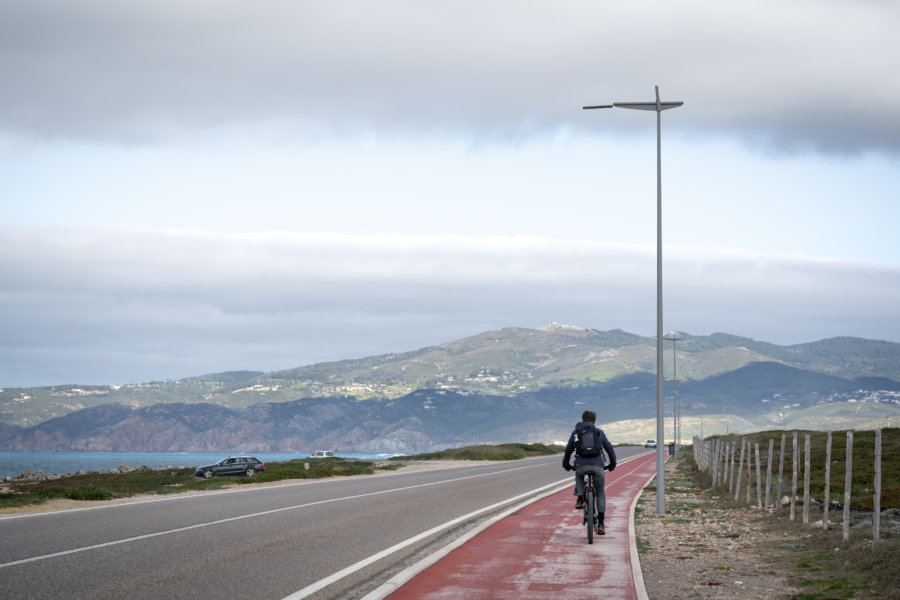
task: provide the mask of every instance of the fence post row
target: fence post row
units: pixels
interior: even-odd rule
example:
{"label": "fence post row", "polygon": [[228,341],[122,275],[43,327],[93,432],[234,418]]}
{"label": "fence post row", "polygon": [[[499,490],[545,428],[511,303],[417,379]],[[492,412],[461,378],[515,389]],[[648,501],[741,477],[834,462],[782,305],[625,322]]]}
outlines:
{"label": "fence post row", "polygon": [[[766,466],[765,497],[762,488],[762,464],[759,444],[742,437],[738,454],[736,440],[728,442],[721,439],[702,439],[694,436],[694,457],[698,468],[709,472],[714,487],[727,487],[727,494],[734,493],[734,501],[738,500],[744,490],[747,504],[751,504],[753,475],[756,471],[756,508],[779,510],[782,496],[785,461],[785,450],[787,434],[782,434],[780,449],[778,454],[779,464],[774,503],[772,499],[772,473],[775,456],[773,439],[769,438]],[[799,477],[801,469],[803,473],[803,524],[809,524],[811,472],[811,434],[804,434],[803,463],[801,467],[800,458],[799,433],[794,430],[792,437],[792,454],[790,510],[790,519],[795,520]],[[873,533],[872,548],[877,547],[880,537],[882,457],[882,429],[874,431],[875,441],[874,462]],[[850,520],[850,507],[852,496],[853,454],[854,431],[847,431],[846,457],[842,527],[843,542],[849,542]],[[825,456],[823,504],[823,529],[830,530],[831,470],[833,439],[832,432],[827,432]],[[743,480],[745,468],[747,476],[746,484]]]}

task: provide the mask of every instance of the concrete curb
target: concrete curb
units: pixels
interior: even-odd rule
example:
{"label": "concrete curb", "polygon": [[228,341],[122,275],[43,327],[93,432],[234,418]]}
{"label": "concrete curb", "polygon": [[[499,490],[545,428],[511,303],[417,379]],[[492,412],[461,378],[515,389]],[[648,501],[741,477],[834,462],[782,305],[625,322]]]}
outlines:
{"label": "concrete curb", "polygon": [[657,477],[655,473],[648,478],[648,479],[642,487],[640,492],[636,495],[631,504],[629,511],[628,531],[630,560],[632,569],[632,575],[638,600],[649,600],[643,578],[636,542],[634,516],[636,505],[647,485]]}

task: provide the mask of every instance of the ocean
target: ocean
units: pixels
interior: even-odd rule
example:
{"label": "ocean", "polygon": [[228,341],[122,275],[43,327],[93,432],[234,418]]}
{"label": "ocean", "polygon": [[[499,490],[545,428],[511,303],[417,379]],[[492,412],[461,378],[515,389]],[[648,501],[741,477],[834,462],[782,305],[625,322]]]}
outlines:
{"label": "ocean", "polygon": [[[114,469],[124,464],[134,467],[144,465],[152,469],[161,469],[169,467],[194,467],[213,463],[227,456],[237,454],[247,454],[256,457],[264,463],[285,461],[308,457],[308,453],[240,453],[236,452],[210,453],[130,452],[0,452],[0,479],[30,471],[34,472],[41,471],[45,474],[65,474],[81,470],[100,471]],[[391,454],[370,454],[338,453],[341,457],[364,459],[381,459],[395,456]]]}

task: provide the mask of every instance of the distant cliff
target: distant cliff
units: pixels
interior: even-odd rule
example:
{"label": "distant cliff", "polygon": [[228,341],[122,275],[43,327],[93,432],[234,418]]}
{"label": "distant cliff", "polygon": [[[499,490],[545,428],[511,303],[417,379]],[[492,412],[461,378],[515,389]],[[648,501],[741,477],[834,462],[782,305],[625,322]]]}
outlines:
{"label": "distant cliff", "polygon": [[305,452],[314,449],[331,449],[369,453],[412,453],[471,443],[496,442],[558,436],[551,416],[555,411],[544,403],[506,397],[454,391],[420,391],[389,402],[361,402],[351,398],[311,399],[259,404],[239,411],[208,404],[161,404],[137,409],[114,404],[90,408],[28,428],[3,427],[0,431],[0,448],[11,451],[190,451]]}

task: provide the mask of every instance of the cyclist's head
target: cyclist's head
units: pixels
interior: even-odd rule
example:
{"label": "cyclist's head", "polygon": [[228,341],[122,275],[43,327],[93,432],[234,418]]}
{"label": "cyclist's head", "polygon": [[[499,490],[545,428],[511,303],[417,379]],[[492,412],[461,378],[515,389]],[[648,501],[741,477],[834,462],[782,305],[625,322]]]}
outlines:
{"label": "cyclist's head", "polygon": [[583,411],[582,420],[584,422],[588,422],[595,423],[596,419],[596,414],[592,411]]}

